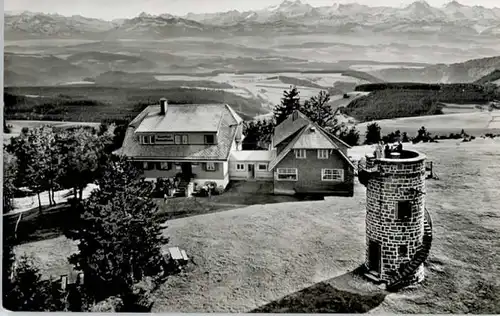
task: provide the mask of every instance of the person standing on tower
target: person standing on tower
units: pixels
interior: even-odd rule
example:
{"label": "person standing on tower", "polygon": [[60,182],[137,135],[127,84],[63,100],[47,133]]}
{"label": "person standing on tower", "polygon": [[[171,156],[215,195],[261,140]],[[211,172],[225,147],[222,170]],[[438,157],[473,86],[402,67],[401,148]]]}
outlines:
{"label": "person standing on tower", "polygon": [[401,154],[403,150],[403,146],[401,142],[402,141],[398,141],[398,144],[396,148],[396,151]]}

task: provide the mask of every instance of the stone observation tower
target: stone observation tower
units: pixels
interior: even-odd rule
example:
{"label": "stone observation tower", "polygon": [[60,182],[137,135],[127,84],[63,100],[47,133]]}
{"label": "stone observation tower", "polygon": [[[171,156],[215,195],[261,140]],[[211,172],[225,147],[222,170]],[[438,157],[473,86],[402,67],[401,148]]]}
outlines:
{"label": "stone observation tower", "polygon": [[423,264],[429,255],[432,239],[432,223],[425,205],[425,180],[426,176],[425,161],[426,157],[422,154],[414,151],[405,150],[399,153],[393,153],[390,158],[377,158],[367,157],[366,163],[358,165],[358,177],[360,182],[366,186],[367,203],[366,210],[366,276],[374,281],[386,284],[388,289],[396,290],[407,285],[422,281],[424,277],[424,269]]}

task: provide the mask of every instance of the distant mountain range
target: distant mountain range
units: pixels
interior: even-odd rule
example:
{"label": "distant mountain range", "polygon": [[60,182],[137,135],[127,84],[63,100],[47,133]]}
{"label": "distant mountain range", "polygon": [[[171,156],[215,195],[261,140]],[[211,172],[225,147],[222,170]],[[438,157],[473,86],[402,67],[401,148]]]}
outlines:
{"label": "distant mountain range", "polygon": [[5,12],[5,40],[46,37],[51,38],[114,39],[155,39],[179,36],[224,36],[244,33],[249,34],[258,34],[263,31],[270,32],[333,32],[342,33],[363,32],[427,34],[441,34],[457,36],[475,36],[500,37],[500,8],[487,8],[480,6],[469,6],[453,1],[440,8],[430,6],[427,2],[420,0],[402,8],[360,5],[355,3],[349,4],[335,4],[331,6],[314,7],[299,0],[293,1],[287,0],[278,5],[259,10],[242,12],[235,10],[225,12],[201,14],[188,14],[184,16],[175,16],[167,13],[158,15],[143,13],[134,18],[109,21],[79,16],[67,16],[29,12],[13,13]]}

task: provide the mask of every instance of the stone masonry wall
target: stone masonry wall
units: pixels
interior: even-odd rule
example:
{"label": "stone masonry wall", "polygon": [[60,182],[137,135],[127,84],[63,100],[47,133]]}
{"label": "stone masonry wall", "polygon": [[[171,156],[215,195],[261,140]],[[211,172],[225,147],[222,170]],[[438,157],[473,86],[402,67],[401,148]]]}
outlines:
{"label": "stone masonry wall", "polygon": [[[422,242],[424,233],[424,225],[425,195],[417,191],[425,193],[425,156],[420,156],[414,159],[388,160],[377,160],[375,164],[379,166],[379,172],[367,182],[367,190],[366,239],[367,243],[366,254],[366,265],[370,267],[368,248],[370,240],[380,243],[381,247],[381,265],[379,279],[387,282],[393,274],[397,274],[402,263],[406,263],[414,256]],[[411,217],[403,221],[397,218],[396,205],[398,201],[411,201]],[[415,281],[423,279],[424,267],[420,266],[411,278]],[[402,256],[397,253],[400,245],[407,245],[407,254]]]}

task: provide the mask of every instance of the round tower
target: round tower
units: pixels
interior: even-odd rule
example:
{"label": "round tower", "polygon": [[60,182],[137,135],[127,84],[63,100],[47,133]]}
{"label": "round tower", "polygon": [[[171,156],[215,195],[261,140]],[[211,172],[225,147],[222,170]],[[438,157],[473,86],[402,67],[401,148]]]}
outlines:
{"label": "round tower", "polygon": [[367,158],[367,163],[358,173],[360,180],[366,187],[367,202],[366,211],[366,276],[373,280],[385,283],[389,286],[419,282],[424,278],[423,264],[428,255],[432,238],[431,222],[425,207],[425,155],[414,151],[405,150],[399,153],[394,154],[389,158]]}

